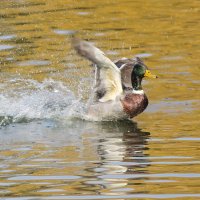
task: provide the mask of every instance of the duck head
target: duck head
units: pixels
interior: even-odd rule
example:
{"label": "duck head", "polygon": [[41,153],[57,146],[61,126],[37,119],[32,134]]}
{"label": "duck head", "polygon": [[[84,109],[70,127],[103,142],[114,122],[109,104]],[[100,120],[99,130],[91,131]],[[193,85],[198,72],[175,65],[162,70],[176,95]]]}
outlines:
{"label": "duck head", "polygon": [[143,91],[142,88],[142,79],[145,77],[153,78],[157,78],[157,76],[152,74],[145,64],[138,58],[137,57],[137,61],[133,68],[132,74],[131,75],[131,79],[134,92],[135,91]]}

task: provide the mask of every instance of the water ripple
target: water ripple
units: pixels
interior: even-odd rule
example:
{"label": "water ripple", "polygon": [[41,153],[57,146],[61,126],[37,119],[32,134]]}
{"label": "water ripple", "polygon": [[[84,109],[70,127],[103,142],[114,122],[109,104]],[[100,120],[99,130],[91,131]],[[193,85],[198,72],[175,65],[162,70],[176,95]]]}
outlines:
{"label": "water ripple", "polygon": [[156,177],[167,178],[165,177],[170,178],[199,178],[200,176],[200,174],[198,173],[164,173],[160,174],[110,174],[99,176],[99,178],[104,179],[129,179],[146,178],[152,178]]}
{"label": "water ripple", "polygon": [[63,196],[55,196],[39,197],[8,197],[0,198],[0,200],[65,200],[69,199],[82,200],[94,200],[101,199],[113,199],[117,200],[124,199],[131,199],[135,198],[140,199],[144,198],[153,199],[168,199],[181,198],[185,198],[200,197],[200,193],[192,194],[194,193],[188,194],[181,193],[175,194],[169,194],[165,193],[167,194],[138,194],[120,195],[88,195],[82,196],[76,195],[72,196],[72,195],[67,196],[61,195]]}
{"label": "water ripple", "polygon": [[7,179],[9,180],[13,180],[22,181],[27,180],[25,181],[30,180],[73,180],[82,178],[79,176],[74,176],[66,175],[64,176],[17,176],[9,178]]}

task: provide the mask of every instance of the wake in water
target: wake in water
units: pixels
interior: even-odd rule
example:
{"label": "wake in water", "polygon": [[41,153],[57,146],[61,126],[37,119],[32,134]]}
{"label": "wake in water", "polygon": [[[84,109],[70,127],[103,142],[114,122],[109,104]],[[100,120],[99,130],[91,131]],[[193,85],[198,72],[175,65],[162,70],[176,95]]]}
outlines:
{"label": "wake in water", "polygon": [[82,97],[76,98],[73,92],[69,90],[67,86],[60,82],[52,80],[46,80],[41,83],[34,80],[27,80],[17,79],[9,82],[5,84],[1,84],[0,105],[0,126],[4,126],[11,123],[18,122],[25,122],[30,121],[36,119],[61,119],[65,120],[74,118],[78,118],[85,119],[85,111],[87,107],[87,103],[83,103],[80,98]]}

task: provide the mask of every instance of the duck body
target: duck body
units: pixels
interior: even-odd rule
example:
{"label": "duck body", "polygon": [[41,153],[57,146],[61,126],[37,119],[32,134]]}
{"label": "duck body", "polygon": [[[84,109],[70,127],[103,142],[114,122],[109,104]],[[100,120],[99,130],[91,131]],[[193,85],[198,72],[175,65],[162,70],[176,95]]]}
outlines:
{"label": "duck body", "polygon": [[115,100],[116,101],[108,101],[103,103],[101,102],[96,101],[92,103],[89,104],[86,117],[91,120],[100,121],[106,121],[118,119],[130,119],[136,116],[144,111],[148,105],[148,99],[146,95],[144,93],[143,95],[139,94],[135,94],[131,92],[126,92]]}
{"label": "duck body", "polygon": [[73,45],[75,49],[81,56],[85,57],[94,63],[95,69],[95,78],[93,90],[88,106],[87,113],[87,118],[94,121],[104,120],[108,121],[109,120],[130,119],[134,117],[143,112],[146,108],[148,104],[148,99],[141,86],[142,78],[150,74],[152,76],[147,68],[142,61],[138,58],[131,59],[123,58],[119,60],[114,63],[110,59],[106,57],[104,53],[90,43],[76,38],[73,42]]}

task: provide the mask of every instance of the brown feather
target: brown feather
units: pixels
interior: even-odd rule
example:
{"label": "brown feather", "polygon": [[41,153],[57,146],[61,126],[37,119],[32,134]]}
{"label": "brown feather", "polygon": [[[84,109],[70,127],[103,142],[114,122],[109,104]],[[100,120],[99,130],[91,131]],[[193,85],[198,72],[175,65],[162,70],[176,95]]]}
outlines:
{"label": "brown feather", "polygon": [[148,104],[148,99],[146,95],[144,94],[145,95],[137,94],[129,93],[124,96],[124,97],[121,101],[123,106],[124,112],[127,113],[130,118],[132,118],[141,113],[145,110]]}

